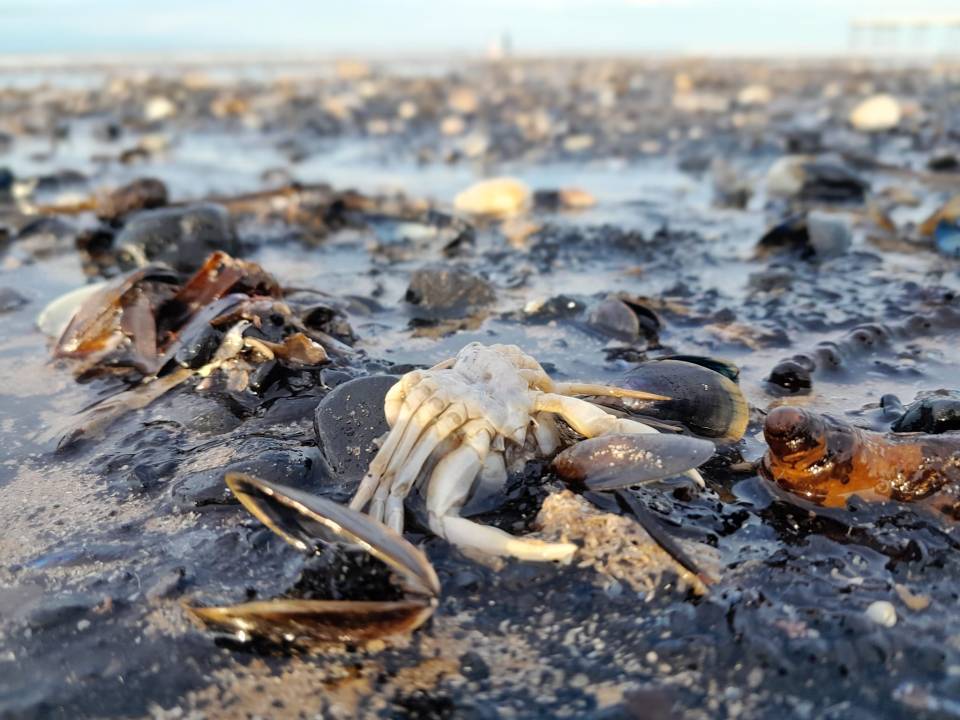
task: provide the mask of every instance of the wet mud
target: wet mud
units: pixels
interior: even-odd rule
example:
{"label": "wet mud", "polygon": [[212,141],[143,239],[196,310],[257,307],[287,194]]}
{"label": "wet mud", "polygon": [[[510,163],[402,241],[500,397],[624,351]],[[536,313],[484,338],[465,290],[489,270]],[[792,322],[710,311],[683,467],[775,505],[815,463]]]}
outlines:
{"label": "wet mud", "polygon": [[[437,67],[418,65],[162,69],[139,75],[95,67],[58,71],[6,70],[0,106],[0,717],[248,717],[947,718],[960,716],[960,540],[955,519],[935,504],[851,499],[841,507],[819,508],[783,491],[757,474],[765,415],[779,405],[798,405],[882,433],[903,416],[889,408],[960,390],[960,279],[946,203],[960,192],[960,176],[941,158],[960,155],[960,68],[582,61]],[[433,617],[410,637],[309,650],[218,635],[191,623],[183,604],[221,605],[283,596],[341,600],[388,597],[395,589],[373,561],[329,551],[307,559],[244,511],[223,483],[226,472],[249,473],[339,502],[349,501],[383,430],[382,399],[392,377],[447,359],[469,342],[518,343],[556,379],[622,383],[643,362],[667,356],[712,356],[733,363],[751,411],[744,439],[724,443],[703,469],[705,490],[680,477],[616,494],[566,486],[545,457],[512,474],[502,494],[474,499],[465,513],[513,533],[548,532],[556,493],[595,512],[639,523],[633,500],[713,579],[702,594],[693,590],[684,569],[656,574],[610,558],[571,565],[478,561],[428,533],[422,497],[408,502],[407,538],[423,547],[443,588]],[[215,249],[261,264],[289,292],[315,291],[314,318],[351,349],[316,368],[279,368],[243,391],[193,377],[94,436],[57,448],[77,413],[118,388],[116,376],[77,379],[34,323],[43,306],[66,291],[156,261],[190,274]],[[455,209],[455,197],[477,179],[513,175],[537,192],[514,218],[477,217]],[[855,101],[884,90],[900,97],[904,116],[887,132],[859,133],[847,120]],[[564,208],[563,188],[582,188],[596,199],[592,207]],[[809,158],[780,178],[777,161],[799,155]]]}

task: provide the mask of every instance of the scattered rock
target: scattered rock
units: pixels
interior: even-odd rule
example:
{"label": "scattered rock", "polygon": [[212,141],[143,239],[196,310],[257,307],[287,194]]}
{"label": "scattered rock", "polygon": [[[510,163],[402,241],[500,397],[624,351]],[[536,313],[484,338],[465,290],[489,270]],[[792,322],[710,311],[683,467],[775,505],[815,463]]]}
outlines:
{"label": "scattered rock", "polygon": [[460,657],[460,671],[463,676],[471,681],[477,682],[487,679],[490,675],[490,670],[488,665],[478,653],[470,651]]}
{"label": "scattered rock", "polygon": [[462,114],[467,115],[475,113],[479,107],[479,98],[475,90],[468,87],[457,87],[452,89],[449,93],[447,102],[450,108],[455,111]]}
{"label": "scattered rock", "polygon": [[155,122],[169,119],[175,116],[177,112],[177,106],[173,101],[164,96],[155,96],[148,99],[144,106],[144,118],[149,122]]}
{"label": "scattered rock", "polygon": [[758,255],[786,252],[794,253],[802,259],[811,259],[815,257],[820,260],[834,258],[844,254],[849,250],[852,243],[852,232],[847,219],[834,213],[815,210],[805,214],[799,214],[791,216],[770,228],[759,241],[757,247]]}
{"label": "scattered rock", "polygon": [[[931,156],[927,163],[927,168],[934,172],[938,172],[951,173],[960,172],[960,160],[955,153],[942,153]],[[0,182],[0,187],[2,187],[2,182]]]}
{"label": "scattered rock", "polygon": [[165,208],[143,211],[132,217],[116,238],[115,244],[117,251],[128,254],[127,263],[134,266],[153,261],[166,262],[181,272],[192,272],[198,269],[209,254],[216,250],[222,250],[232,255],[238,255],[240,250],[237,236],[226,210],[218,205],[207,204],[178,208]]}
{"label": "scattered rock", "polygon": [[728,163],[719,158],[715,158],[711,163],[710,168],[712,177],[713,193],[713,202],[715,206],[738,209],[744,209],[748,204],[753,192],[752,184],[748,178],[739,173]]}
{"label": "scattered rock", "polygon": [[798,253],[801,258],[809,258],[813,252],[809,237],[805,215],[798,214],[789,217],[770,228],[759,240],[757,246],[758,254],[762,256],[769,253],[790,252]]}
{"label": "scattered rock", "polygon": [[900,122],[902,113],[900,104],[897,99],[888,94],[878,94],[867,99],[858,104],[851,112],[849,116],[849,122],[858,131],[871,133],[888,131],[896,127]]}
{"label": "scattered rock", "polygon": [[536,209],[550,211],[584,209],[596,205],[596,198],[589,192],[576,188],[566,188],[558,190],[537,190],[533,196],[533,204]]}
{"label": "scattered rock", "polygon": [[821,211],[811,211],[807,217],[807,228],[809,242],[818,258],[824,259],[836,257],[846,253],[850,248],[852,241],[851,229],[846,219],[835,214]]}
{"label": "scattered rock", "polygon": [[7,313],[17,309],[28,303],[28,299],[19,293],[12,289],[7,287],[0,287],[0,313]]}
{"label": "scattered rock", "polygon": [[161,207],[167,204],[168,198],[167,188],[162,181],[152,178],[140,178],[109,193],[98,202],[97,214],[101,219],[109,221],[117,220],[126,215],[137,211]]}
{"label": "scattered rock", "polygon": [[549,298],[530,301],[525,307],[523,312],[526,320],[532,322],[545,323],[561,319],[570,319],[580,316],[586,308],[585,303],[578,299],[564,295],[560,295]]}
{"label": "scattered rock", "polygon": [[587,325],[603,334],[623,341],[630,342],[636,341],[641,335],[641,321],[637,314],[629,305],[619,298],[615,297],[608,297],[592,308],[586,319]]}
{"label": "scattered rock", "polygon": [[150,601],[155,601],[177,596],[182,591],[185,577],[185,570],[181,566],[170,570],[160,575],[150,587],[146,589],[145,594],[146,599]]}
{"label": "scattered rock", "polygon": [[921,432],[931,434],[960,430],[960,398],[954,396],[928,397],[916,401],[902,411],[902,415],[891,426],[892,431],[902,433]]}
{"label": "scattered rock", "polygon": [[514,178],[501,177],[478,182],[458,194],[454,201],[455,210],[474,215],[501,217],[518,214],[529,206],[531,199],[531,191],[525,183]]}
{"label": "scattered rock", "polygon": [[429,319],[463,317],[495,300],[494,288],[485,280],[464,270],[454,267],[434,266],[417,270],[412,274],[405,298],[406,302],[413,306],[415,316]]}
{"label": "scattered rock", "polygon": [[885,601],[875,601],[868,606],[865,612],[866,617],[873,622],[887,628],[891,628],[897,624],[897,615],[896,610],[892,603]]}
{"label": "scattered rock", "polygon": [[583,152],[591,148],[595,142],[593,136],[586,134],[577,134],[565,137],[562,144],[563,149],[567,152],[572,153],[576,153]]}
{"label": "scattered rock", "polygon": [[18,253],[32,260],[54,256],[72,250],[76,230],[72,224],[58,217],[35,217],[21,227],[15,237],[15,248]]}
{"label": "scattered rock", "polygon": [[809,201],[843,203],[862,203],[870,184],[843,164],[830,158],[816,158],[800,155],[782,157],[772,165],[767,174],[766,181],[767,192],[772,196]]}
{"label": "scattered rock", "polygon": [[759,84],[751,84],[742,88],[737,95],[737,104],[745,106],[760,106],[769,104],[772,98],[772,91],[767,85]]}
{"label": "scattered rock", "polygon": [[26,615],[27,624],[34,630],[40,630],[74,622],[92,610],[98,604],[98,599],[90,595],[80,594],[60,594],[60,595],[43,597]]}
{"label": "scattered rock", "polygon": [[444,118],[440,124],[440,130],[443,135],[452,136],[461,135],[466,129],[466,123],[463,118],[457,115],[452,115]]}
{"label": "scattered rock", "polygon": [[809,394],[812,387],[812,377],[811,368],[795,360],[785,360],[777,364],[772,370],[767,379],[768,383],[788,394]]}
{"label": "scattered rock", "polygon": [[760,292],[775,292],[789,289],[793,284],[795,275],[792,271],[780,269],[772,269],[750,274],[748,281],[748,286],[750,290]]}

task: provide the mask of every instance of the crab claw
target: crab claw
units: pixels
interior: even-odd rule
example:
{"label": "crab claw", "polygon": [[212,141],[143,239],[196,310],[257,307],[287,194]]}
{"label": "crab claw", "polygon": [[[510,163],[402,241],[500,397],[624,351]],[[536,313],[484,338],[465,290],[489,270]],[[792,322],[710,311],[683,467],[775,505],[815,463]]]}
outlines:
{"label": "crab claw", "polygon": [[409,598],[395,601],[348,601],[285,599],[258,601],[223,607],[188,607],[187,611],[202,624],[237,633],[240,638],[254,636],[277,641],[295,639],[324,642],[355,642],[411,632],[424,623],[434,612],[440,590],[439,579],[425,555],[396,532],[368,516],[331,501],[284,486],[239,473],[229,473],[224,480],[234,494],[251,513],[287,542],[305,552],[315,552],[319,545],[335,543],[358,546],[390,567]]}
{"label": "crab claw", "polygon": [[581,483],[591,490],[608,490],[653,482],[688,472],[702,464],[712,456],[715,450],[713,442],[681,435],[651,434],[609,434],[581,441],[560,453],[552,463],[558,474],[567,481]]}

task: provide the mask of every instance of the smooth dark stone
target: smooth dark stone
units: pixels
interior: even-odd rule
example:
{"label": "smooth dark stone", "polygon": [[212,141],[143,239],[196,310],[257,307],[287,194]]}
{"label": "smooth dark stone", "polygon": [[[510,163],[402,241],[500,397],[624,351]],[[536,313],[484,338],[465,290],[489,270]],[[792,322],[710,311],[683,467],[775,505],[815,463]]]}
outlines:
{"label": "smooth dark stone", "polygon": [[344,481],[359,481],[366,471],[377,450],[374,442],[389,430],[384,413],[384,398],[387,392],[400,378],[393,375],[381,375],[355,379],[338,386],[326,396],[316,409],[314,423],[319,448],[334,475]]}
{"label": "smooth dark stone", "polygon": [[185,578],[185,570],[181,567],[176,567],[160,575],[145,592],[145,597],[149,600],[158,600],[178,596],[183,589]]}
{"label": "smooth dark stone", "polygon": [[140,178],[111,192],[99,205],[97,214],[102,220],[117,220],[130,213],[142,210],[157,208],[166,205],[168,200],[167,188],[163,182],[154,178]]}
{"label": "smooth dark stone", "polygon": [[808,394],[812,386],[812,379],[810,370],[794,360],[785,360],[776,365],[767,379],[767,382],[791,394]]}
{"label": "smooth dark stone", "polygon": [[493,302],[495,298],[493,287],[486,280],[459,268],[451,267],[430,267],[414,271],[404,298],[413,308],[413,314],[417,317],[428,319],[456,317],[462,317]]}
{"label": "smooth dark stone", "polygon": [[902,416],[890,426],[893,431],[902,433],[919,432],[931,434],[960,430],[960,399],[953,397],[943,397],[941,398],[925,398],[913,403],[907,407]]}
{"label": "smooth dark stone", "polygon": [[28,299],[13,289],[5,287],[0,287],[0,313],[6,313],[17,309],[28,303]]}
{"label": "smooth dark stone", "polygon": [[44,629],[78,620],[89,612],[98,603],[98,599],[90,595],[80,594],[64,594],[56,596],[42,598],[29,612],[27,616],[27,624],[35,630]]}
{"label": "smooth dark stone", "polygon": [[210,253],[219,250],[235,255],[239,253],[239,243],[235,230],[225,209],[219,205],[207,204],[180,208],[163,208],[143,211],[132,217],[115,239],[115,247],[121,251],[124,245],[138,247],[149,261],[165,262],[181,272],[192,272],[199,268]]}

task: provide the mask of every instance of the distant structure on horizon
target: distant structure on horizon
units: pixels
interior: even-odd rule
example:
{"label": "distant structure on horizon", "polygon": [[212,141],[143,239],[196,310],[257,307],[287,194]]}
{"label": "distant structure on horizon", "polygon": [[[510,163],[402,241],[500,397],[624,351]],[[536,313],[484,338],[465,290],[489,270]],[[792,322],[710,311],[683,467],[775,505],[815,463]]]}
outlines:
{"label": "distant structure on horizon", "polygon": [[501,35],[489,44],[487,50],[487,58],[490,60],[501,60],[511,57],[513,50],[512,43],[512,39],[508,31],[504,31]]}
{"label": "distant structure on horizon", "polygon": [[889,16],[870,18],[857,18],[849,23],[848,48],[852,53],[881,54],[895,56],[919,56],[942,55],[957,56],[960,52],[960,15],[945,15]]}

